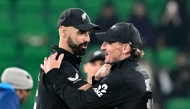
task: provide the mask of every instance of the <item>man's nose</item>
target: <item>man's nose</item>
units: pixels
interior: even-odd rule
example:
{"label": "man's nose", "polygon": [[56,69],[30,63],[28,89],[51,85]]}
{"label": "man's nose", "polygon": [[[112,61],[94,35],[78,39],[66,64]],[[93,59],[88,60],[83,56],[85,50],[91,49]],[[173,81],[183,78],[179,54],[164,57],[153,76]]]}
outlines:
{"label": "man's nose", "polygon": [[101,50],[105,50],[106,42],[103,42],[101,46]]}
{"label": "man's nose", "polygon": [[90,37],[88,33],[86,34],[85,35],[84,41],[89,42],[90,42]]}

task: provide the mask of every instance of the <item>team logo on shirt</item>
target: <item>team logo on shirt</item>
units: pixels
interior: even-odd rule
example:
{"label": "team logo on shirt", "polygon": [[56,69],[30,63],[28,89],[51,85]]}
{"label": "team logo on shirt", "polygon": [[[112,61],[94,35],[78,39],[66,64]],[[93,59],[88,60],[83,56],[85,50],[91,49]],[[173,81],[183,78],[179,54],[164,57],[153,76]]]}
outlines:
{"label": "team logo on shirt", "polygon": [[99,85],[98,88],[93,88],[94,92],[100,97],[103,96],[104,93],[106,93],[106,91],[108,88],[107,84],[101,84],[103,85]]}
{"label": "team logo on shirt", "polygon": [[81,77],[80,79],[78,73],[76,73],[74,78],[72,77],[68,77],[68,80],[72,81],[74,85],[78,80],[79,82],[81,80]]}

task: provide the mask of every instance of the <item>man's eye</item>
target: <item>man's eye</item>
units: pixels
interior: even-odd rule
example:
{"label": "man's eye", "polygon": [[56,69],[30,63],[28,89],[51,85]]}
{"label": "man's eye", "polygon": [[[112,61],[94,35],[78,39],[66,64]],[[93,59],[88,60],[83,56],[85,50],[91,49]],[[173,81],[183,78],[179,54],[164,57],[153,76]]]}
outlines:
{"label": "man's eye", "polygon": [[111,44],[115,42],[116,41],[110,41],[106,43]]}
{"label": "man's eye", "polygon": [[80,30],[79,29],[79,33],[83,34],[87,31]]}
{"label": "man's eye", "polygon": [[78,31],[82,34],[86,34],[84,33],[89,32],[87,31],[80,30]]}
{"label": "man's eye", "polygon": [[86,33],[90,34],[90,31],[79,30],[79,33],[82,34],[86,34]]}

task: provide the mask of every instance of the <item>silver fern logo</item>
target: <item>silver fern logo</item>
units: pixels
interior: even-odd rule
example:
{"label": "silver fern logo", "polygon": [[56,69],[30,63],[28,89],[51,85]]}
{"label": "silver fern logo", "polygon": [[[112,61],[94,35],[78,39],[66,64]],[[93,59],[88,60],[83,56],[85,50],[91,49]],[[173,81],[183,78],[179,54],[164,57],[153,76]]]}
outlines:
{"label": "silver fern logo", "polygon": [[85,18],[86,20],[87,14],[86,13],[83,13],[81,16],[84,22]]}

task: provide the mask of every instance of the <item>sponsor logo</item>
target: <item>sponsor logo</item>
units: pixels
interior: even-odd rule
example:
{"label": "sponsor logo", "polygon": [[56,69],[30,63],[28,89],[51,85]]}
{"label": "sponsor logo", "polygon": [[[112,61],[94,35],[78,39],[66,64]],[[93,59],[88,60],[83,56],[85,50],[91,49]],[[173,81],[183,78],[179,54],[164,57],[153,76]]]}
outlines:
{"label": "sponsor logo", "polygon": [[94,92],[100,97],[103,96],[104,93],[106,93],[106,91],[108,88],[107,84],[101,84],[103,85],[99,85],[98,88],[93,88]]}
{"label": "sponsor logo", "polygon": [[74,84],[79,81],[83,79],[79,78],[79,77],[78,73],[76,73],[74,78],[72,77],[68,77],[68,80],[72,81],[73,83]]}

